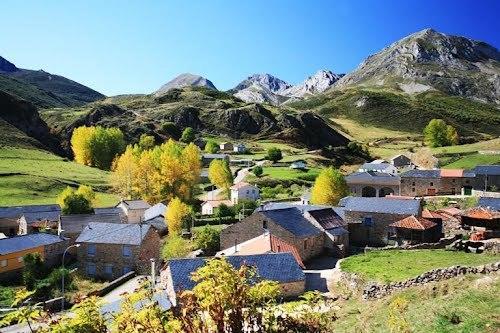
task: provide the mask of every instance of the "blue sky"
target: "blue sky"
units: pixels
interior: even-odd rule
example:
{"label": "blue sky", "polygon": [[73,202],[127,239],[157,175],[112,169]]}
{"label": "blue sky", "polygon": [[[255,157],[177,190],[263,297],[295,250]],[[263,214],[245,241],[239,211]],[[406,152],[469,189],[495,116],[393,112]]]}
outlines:
{"label": "blue sky", "polygon": [[498,48],[500,44],[500,1],[491,0],[461,1],[395,1],[305,1],[282,0],[252,1],[194,1],[24,1],[4,0],[1,4],[2,12],[0,23],[0,55],[22,68],[41,69],[73,79],[108,95],[127,93],[150,93],[178,74],[189,72],[207,77],[220,89],[228,90],[250,74],[267,72],[292,83],[298,83],[319,69],[329,69],[340,74],[351,71],[367,56],[411,33],[429,27],[448,34],[462,35],[487,42]]}

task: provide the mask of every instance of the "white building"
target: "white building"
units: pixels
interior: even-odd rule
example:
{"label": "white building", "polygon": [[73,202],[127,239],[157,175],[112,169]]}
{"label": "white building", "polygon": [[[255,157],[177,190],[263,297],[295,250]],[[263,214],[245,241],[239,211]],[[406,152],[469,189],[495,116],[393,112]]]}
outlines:
{"label": "white building", "polygon": [[246,146],[244,144],[240,143],[239,143],[235,145],[234,144],[233,150],[234,152],[239,153],[245,153],[246,151]]}
{"label": "white building", "polygon": [[373,162],[369,163],[365,163],[360,167],[358,171],[360,172],[364,172],[373,171],[391,174],[396,175],[397,173],[397,168],[391,164],[390,164],[386,162],[380,163],[376,163]]}
{"label": "white building", "polygon": [[302,160],[297,160],[299,161],[295,161],[290,164],[289,168],[299,170],[303,170],[307,169],[307,164],[306,162]]}
{"label": "white building", "polygon": [[202,215],[212,215],[215,213],[215,209],[219,207],[220,205],[224,204],[227,206],[231,206],[233,205],[232,201],[228,200],[207,200],[201,204],[201,211]]}
{"label": "white building", "polygon": [[259,200],[260,196],[258,187],[252,185],[245,182],[240,182],[230,187],[231,193],[231,203],[236,204],[241,200],[254,200],[252,201]]}

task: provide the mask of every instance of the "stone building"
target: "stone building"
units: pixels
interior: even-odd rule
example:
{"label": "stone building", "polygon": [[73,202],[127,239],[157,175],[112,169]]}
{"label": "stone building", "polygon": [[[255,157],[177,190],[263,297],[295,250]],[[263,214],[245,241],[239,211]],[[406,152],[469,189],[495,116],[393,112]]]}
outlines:
{"label": "stone building", "polygon": [[202,158],[202,163],[203,167],[208,167],[213,160],[223,160],[228,162],[229,164],[230,160],[229,155],[227,154],[220,153],[216,153],[214,154],[203,154],[201,160]]}
{"label": "stone building", "polygon": [[69,239],[70,244],[73,244],[79,236],[89,223],[110,223],[121,224],[122,220],[120,214],[115,212],[116,213],[105,214],[107,213],[95,214],[84,214],[62,215],[59,222],[58,229],[58,234],[64,237]]}
{"label": "stone building", "polygon": [[374,171],[367,171],[365,172],[358,172],[348,175],[345,179],[350,191],[353,196],[368,197],[383,197],[387,195],[400,195],[400,184],[401,180],[399,176],[394,174]]}
{"label": "stone building", "polygon": [[342,211],[344,221],[348,223],[349,238],[350,244],[361,246],[369,245],[370,246],[385,246],[388,242],[388,235],[389,231],[388,226],[393,223],[404,218],[412,215],[421,216],[421,201],[418,199],[399,199],[387,197],[381,198],[346,197],[341,200],[339,204]]}
{"label": "stone building", "polygon": [[441,228],[439,224],[424,218],[412,215],[410,216],[390,224],[389,227],[394,229],[393,231],[389,229],[390,237],[400,243],[408,243],[412,244],[421,243],[431,243],[438,242],[442,235]]}
{"label": "stone building", "polygon": [[[281,288],[281,296],[285,298],[294,298],[302,294],[305,289],[305,275],[291,253],[267,253],[267,254],[232,256],[224,257],[231,265],[237,269],[243,265],[247,265],[255,268],[258,277],[255,281],[268,280],[278,282]],[[200,258],[171,259],[163,269],[160,274],[160,281],[161,285],[165,290],[172,304],[176,306],[176,294],[184,290],[190,290],[194,288],[195,283],[191,278],[191,274],[204,265],[208,259]]]}
{"label": "stone building", "polygon": [[403,154],[400,154],[395,156],[390,159],[390,163],[395,167],[398,168],[402,168],[411,167],[413,164],[410,158],[407,156]]}
{"label": "stone building", "polygon": [[24,266],[23,259],[23,255],[38,253],[46,266],[51,267],[61,264],[62,254],[68,245],[68,241],[56,235],[45,233],[35,233],[24,235],[16,236],[9,238],[0,239],[0,281],[12,281],[12,279],[18,279]]}
{"label": "stone building", "polygon": [[295,247],[297,249],[302,260],[305,261],[322,253],[324,245],[324,235],[322,231],[303,216],[301,209],[297,207],[290,207],[288,208],[267,210],[259,210],[242,220],[222,230],[220,240],[221,249],[225,249],[261,235],[265,232],[269,232]]}
{"label": "stone building", "polygon": [[475,176],[474,185],[474,189],[482,191],[500,191],[500,165],[480,165],[475,167],[475,168],[471,170]]}
{"label": "stone building", "polygon": [[233,151],[234,147],[232,143],[230,142],[223,142],[219,144],[219,149],[222,151]]}
{"label": "stone building", "polygon": [[138,274],[150,274],[151,264],[150,259],[155,259],[158,263],[160,259],[160,238],[156,230],[149,225],[143,224],[89,223],[75,241],[81,245],[77,250],[79,271],[87,276],[113,280],[131,271],[135,271]]}
{"label": "stone building", "polygon": [[401,174],[401,195],[412,196],[423,196],[446,195],[450,195],[461,194],[470,195],[475,181],[475,176],[473,172],[459,169],[436,169],[432,170],[410,170]]}
{"label": "stone building", "polygon": [[32,205],[18,206],[0,207],[0,233],[3,233],[8,236],[12,236],[20,234],[25,234],[37,231],[46,224],[49,228],[56,225],[62,210],[59,205],[55,204],[49,205]]}
{"label": "stone building", "polygon": [[121,200],[117,207],[121,209],[126,217],[128,223],[137,223],[142,222],[145,211],[151,207],[148,203],[143,200]]}

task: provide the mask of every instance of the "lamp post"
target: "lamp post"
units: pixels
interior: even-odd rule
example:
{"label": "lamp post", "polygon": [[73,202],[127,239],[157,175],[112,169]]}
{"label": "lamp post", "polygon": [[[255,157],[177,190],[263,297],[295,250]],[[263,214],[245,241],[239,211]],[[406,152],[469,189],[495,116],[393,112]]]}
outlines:
{"label": "lamp post", "polygon": [[65,260],[65,256],[68,250],[74,247],[78,248],[79,246],[80,248],[80,244],[73,244],[66,248],[64,252],[63,251],[62,262],[62,270],[63,268],[62,277],[62,289],[61,287],[62,292],[61,307],[61,311],[65,310],[64,309],[65,297],[65,274],[64,270]]}

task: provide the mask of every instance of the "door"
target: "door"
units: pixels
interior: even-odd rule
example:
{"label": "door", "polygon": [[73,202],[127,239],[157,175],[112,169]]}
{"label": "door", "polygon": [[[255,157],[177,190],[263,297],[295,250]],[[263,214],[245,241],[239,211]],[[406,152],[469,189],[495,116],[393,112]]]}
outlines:
{"label": "door", "polygon": [[430,196],[435,196],[436,194],[436,189],[434,189],[428,188],[427,191],[427,195]]}

